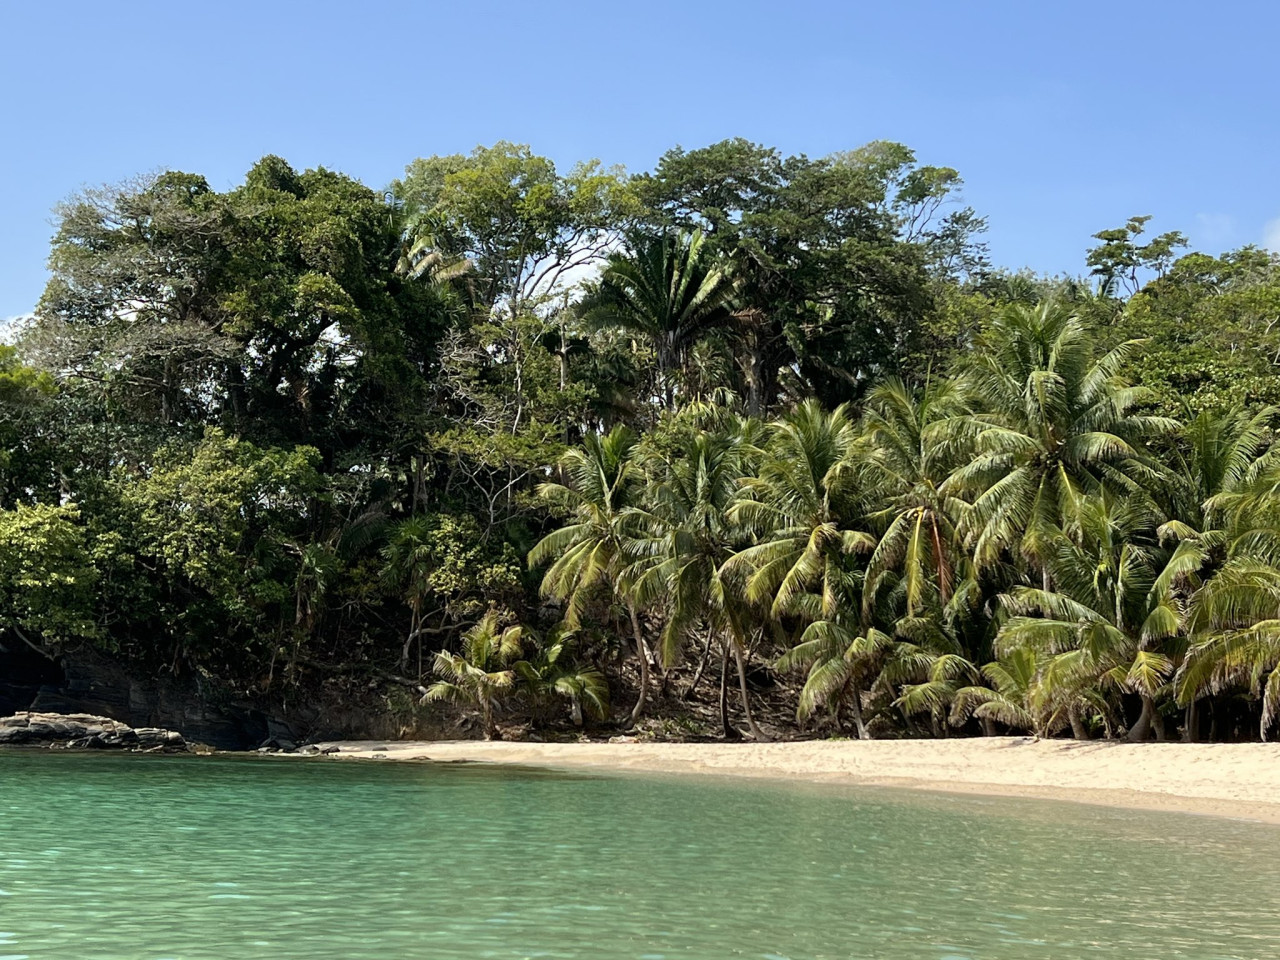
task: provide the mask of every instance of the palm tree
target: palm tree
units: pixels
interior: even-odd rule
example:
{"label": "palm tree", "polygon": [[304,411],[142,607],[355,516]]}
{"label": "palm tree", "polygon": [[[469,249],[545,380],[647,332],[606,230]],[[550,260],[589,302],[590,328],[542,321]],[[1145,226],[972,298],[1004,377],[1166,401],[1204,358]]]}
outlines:
{"label": "palm tree", "polygon": [[872,551],[876,538],[859,527],[864,519],[858,459],[864,445],[845,405],[829,413],[811,399],[773,425],[757,475],[743,481],[743,493],[729,513],[757,541],[729,558],[722,567],[723,574],[745,577],[745,598],[752,603],[768,603],[772,617],[794,616],[807,625],[796,650],[779,662],[781,667],[809,666],[808,694],[802,696],[801,715],[836,695],[850,702],[860,737],[868,734],[861,715],[861,695],[868,676],[867,669],[881,653],[883,633],[864,629],[857,599],[863,580],[857,556]]}
{"label": "palm tree", "polygon": [[1168,559],[1150,537],[1156,523],[1151,504],[1140,497],[1121,498],[1107,494],[1082,498],[1076,509],[1076,523],[1071,534],[1052,529],[1046,540],[1053,552],[1042,551],[1044,566],[1056,590],[1019,587],[1000,597],[1003,605],[1012,615],[1002,626],[995,641],[998,654],[1005,658],[1018,648],[1029,648],[1048,661],[1043,679],[1049,690],[1069,699],[1068,715],[1077,736],[1085,736],[1081,714],[1090,704],[1096,688],[1128,689],[1140,696],[1142,713],[1129,732],[1130,740],[1145,740],[1153,726],[1162,740],[1164,731],[1155,702],[1174,672],[1176,651],[1165,643],[1179,634],[1183,616],[1172,589],[1178,578],[1193,575],[1201,558],[1194,552],[1176,552]]}
{"label": "palm tree", "polygon": [[608,685],[603,675],[597,670],[585,667],[573,656],[573,634],[569,631],[562,631],[548,642],[540,645],[534,658],[517,661],[513,668],[527,691],[536,711],[540,711],[543,704],[556,697],[569,702],[571,718],[575,726],[582,726],[586,715],[598,720],[607,715],[609,704]]}
{"label": "palm tree", "polygon": [[[948,728],[948,711],[954,716],[954,703],[960,691],[973,688],[958,686],[964,679],[975,679],[978,672],[973,663],[959,654],[948,652],[939,653],[913,644],[901,644],[899,653],[881,670],[881,680],[892,690],[894,680],[901,683],[897,697],[892,702],[907,718],[923,713],[929,713],[935,734],[945,736]],[[990,722],[983,720],[984,733],[990,734]],[[914,682],[899,682],[905,678]]]}
{"label": "palm tree", "polygon": [[500,629],[497,611],[490,610],[477,624],[462,635],[462,652],[456,654],[446,650],[439,651],[436,655],[434,667],[436,675],[445,678],[432,684],[426,692],[426,700],[443,700],[475,706],[481,709],[485,739],[492,740],[498,732],[494,718],[495,701],[501,693],[512,688],[516,675],[508,666],[521,652],[521,628],[516,626]]}
{"label": "palm tree", "polygon": [[1054,531],[1066,525],[1084,493],[1098,491],[1104,483],[1124,489],[1137,489],[1137,478],[1154,479],[1159,473],[1143,449],[1145,439],[1174,432],[1176,421],[1133,412],[1147,393],[1124,383],[1118,372],[1141,341],[1126,342],[1100,358],[1094,356],[1090,331],[1065,305],[1048,302],[1039,306],[1011,305],[997,314],[964,373],[965,386],[979,412],[962,425],[972,436],[973,460],[955,471],[942,487],[943,493],[973,497],[957,528],[972,543],[975,560],[981,565],[991,564],[1003,551],[1018,552],[1041,571],[1046,591],[1051,587],[1046,571],[1054,546]]}
{"label": "palm tree", "polygon": [[567,483],[541,483],[537,493],[551,508],[568,516],[568,524],[546,535],[527,555],[530,568],[552,561],[542,579],[541,594],[566,602],[565,623],[572,629],[580,624],[583,607],[595,592],[607,589],[627,606],[640,668],[640,693],[630,716],[633,724],[642,715],[648,695],[649,662],[634,596],[627,591],[619,578],[625,564],[625,549],[636,523],[633,511],[642,478],[636,458],[636,435],[627,426],[617,426],[606,436],[588,435],[581,447],[568,449],[559,464]]}
{"label": "palm tree", "polygon": [[875,387],[868,396],[862,429],[872,448],[865,457],[872,500],[886,504],[868,517],[884,531],[868,563],[863,607],[869,609],[895,572],[902,587],[906,618],[915,617],[927,608],[939,610],[950,604],[960,582],[969,583],[977,577],[958,537],[955,519],[965,505],[942,492],[943,485],[957,463],[957,449],[962,439],[962,416],[966,411],[960,392],[952,382],[930,379],[919,393],[913,393],[902,381],[892,378]]}
{"label": "palm tree", "polygon": [[770,602],[773,616],[794,612],[812,621],[834,614],[841,597],[835,588],[842,557],[871,551],[877,542],[870,533],[856,528],[864,518],[857,456],[864,447],[845,404],[828,414],[816,400],[809,400],[774,424],[757,475],[743,480],[743,493],[730,512],[758,542],[740,551],[728,562],[731,567],[748,569],[747,594],[749,600]]}
{"label": "palm tree", "polygon": [[806,626],[798,642],[778,660],[776,666],[781,670],[805,668],[807,672],[797,707],[797,719],[804,720],[823,708],[831,710],[839,728],[841,711],[847,704],[851,710],[858,739],[871,739],[862,710],[862,693],[874,682],[894,645],[894,638],[873,626],[860,631],[848,625],[848,618],[841,612],[827,618],[814,621]]}
{"label": "palm tree", "polygon": [[1020,647],[1009,651],[1005,656],[982,667],[981,674],[990,686],[969,685],[954,689],[951,695],[950,724],[960,726],[972,716],[983,722],[984,732],[990,733],[990,724],[999,723],[1016,730],[1028,730],[1041,737],[1048,736],[1054,731],[1054,718],[1044,711],[1044,690],[1040,682],[1040,662],[1035,649]]}
{"label": "palm tree", "polygon": [[[1205,501],[1206,531],[1174,531],[1188,538],[1181,546],[1199,545],[1204,549],[1204,582],[1191,599],[1186,623],[1192,642],[1175,683],[1179,701],[1190,708],[1201,696],[1245,688],[1262,698],[1261,737],[1266,740],[1280,710],[1280,567],[1280,464],[1275,461],[1275,448],[1262,446],[1260,455],[1250,458],[1248,453],[1232,459],[1242,467],[1229,474],[1222,490]],[[1246,450],[1254,432],[1246,429]]]}
{"label": "palm tree", "polygon": [[744,458],[759,427],[752,421],[740,421],[718,432],[698,431],[687,443],[680,456],[660,459],[661,480],[651,488],[645,508],[637,511],[647,535],[632,542],[635,558],[626,575],[638,595],[648,600],[666,599],[670,609],[661,644],[664,663],[673,664],[688,636],[704,623],[720,636],[727,656],[731,652],[735,660],[745,719],[754,739],[767,740],[752,715],[746,677],[745,658],[753,611],[738,579],[721,570],[742,540],[742,531],[729,516],[745,467]]}
{"label": "palm tree", "polygon": [[1187,706],[1206,694],[1219,694],[1244,687],[1262,700],[1260,735],[1266,741],[1280,711],[1280,568],[1268,562],[1242,557],[1229,560],[1197,593],[1191,603],[1187,626],[1193,639],[1174,683],[1179,702]]}
{"label": "palm tree", "polygon": [[1169,493],[1171,519],[1161,527],[1161,535],[1179,542],[1179,551],[1200,556],[1199,576],[1205,581],[1190,599],[1187,625],[1192,641],[1174,683],[1178,701],[1187,708],[1186,735],[1195,738],[1195,708],[1200,697],[1240,688],[1251,689],[1262,696],[1261,736],[1266,739],[1280,703],[1280,679],[1270,682],[1280,658],[1280,631],[1274,626],[1280,618],[1280,568],[1280,463],[1270,430],[1278,411],[1270,407],[1251,413],[1239,408],[1223,412],[1203,411],[1188,421],[1183,433],[1184,443],[1176,452]]}
{"label": "palm tree", "polygon": [[658,392],[668,409],[675,406],[678,373],[684,369],[691,348],[707,334],[726,324],[731,317],[732,283],[723,265],[717,260],[700,231],[691,233],[633,234],[627,240],[627,250],[611,254],[598,283],[588,291],[581,307],[585,321],[592,327],[619,327],[646,342],[654,352]]}
{"label": "palm tree", "polygon": [[1271,428],[1280,410],[1270,407],[1251,413],[1241,407],[1225,411],[1202,411],[1188,420],[1181,432],[1181,442],[1172,452],[1167,491],[1161,491],[1169,518],[1161,529],[1161,536],[1195,542],[1222,561],[1231,534],[1226,526],[1254,528],[1253,507],[1270,496],[1266,477],[1277,468],[1279,451],[1272,443]]}

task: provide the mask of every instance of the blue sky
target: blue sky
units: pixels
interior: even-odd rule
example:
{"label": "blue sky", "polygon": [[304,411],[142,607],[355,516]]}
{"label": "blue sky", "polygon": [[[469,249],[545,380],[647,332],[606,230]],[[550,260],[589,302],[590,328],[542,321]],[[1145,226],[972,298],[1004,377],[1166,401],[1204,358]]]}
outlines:
{"label": "blue sky", "polygon": [[565,166],[589,157],[643,171],[674,143],[694,148],[733,135],[816,156],[878,138],[913,146],[922,162],[955,166],[966,179],[965,199],[991,219],[989,242],[998,264],[1056,272],[1080,272],[1090,234],[1138,214],[1153,214],[1153,230],[1180,229],[1210,253],[1253,242],[1280,248],[1280,73],[1276,60],[1280,5],[1274,2],[835,2],[593,2],[341,3],[333,2],[77,3],[49,2],[0,5],[0,320],[30,310],[42,290],[52,205],[80,187],[167,167],[202,173],[218,188],[232,187],[259,155],[276,152],[300,168],[325,164],[380,188],[416,156],[457,152],[500,139],[526,142]]}

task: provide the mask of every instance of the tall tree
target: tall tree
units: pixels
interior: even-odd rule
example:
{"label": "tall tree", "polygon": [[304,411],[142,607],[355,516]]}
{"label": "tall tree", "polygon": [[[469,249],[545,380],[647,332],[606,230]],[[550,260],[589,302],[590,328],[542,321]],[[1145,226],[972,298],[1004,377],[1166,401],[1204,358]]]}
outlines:
{"label": "tall tree", "polygon": [[675,407],[692,348],[700,339],[728,324],[734,288],[723,262],[719,262],[700,231],[687,234],[629,235],[627,251],[611,253],[598,283],[590,289],[580,308],[589,327],[617,327],[643,341],[653,352],[655,363],[655,393],[669,410]]}
{"label": "tall tree", "polygon": [[1158,474],[1144,448],[1145,440],[1174,432],[1176,422],[1136,411],[1146,392],[1127,385],[1119,375],[1120,367],[1140,344],[1130,341],[1097,358],[1090,331],[1066,304],[1046,303],[1039,306],[1011,305],[995,316],[965,370],[965,386],[979,412],[967,419],[973,434],[973,458],[951,475],[941,489],[946,494],[973,497],[960,520],[959,532],[972,541],[975,560],[981,565],[992,565],[1003,553],[1020,554],[1046,576],[1056,530],[1069,524],[1083,494],[1098,491],[1104,482],[1132,488],[1140,477],[1150,479]]}
{"label": "tall tree", "polygon": [[742,579],[723,569],[743,540],[742,531],[730,516],[756,426],[748,421],[731,424],[718,431],[698,430],[675,457],[657,464],[658,483],[652,485],[639,510],[643,533],[634,537],[627,551],[636,556],[623,575],[640,597],[650,602],[667,600],[668,618],[662,637],[663,662],[673,666],[684,643],[703,624],[720,636],[726,659],[731,653],[735,661],[744,717],[755,740],[769,739],[758,727],[751,709],[745,663],[752,624],[762,619],[760,608],[746,599]]}
{"label": "tall tree", "polygon": [[[861,713],[861,690],[867,679],[865,663],[881,654],[881,633],[865,630],[856,598],[861,591],[863,571],[860,556],[873,550],[877,539],[866,530],[859,460],[861,438],[846,406],[827,413],[812,399],[774,424],[757,474],[744,480],[743,495],[731,512],[755,540],[726,561],[725,572],[745,577],[747,600],[769,604],[772,617],[794,616],[805,626],[800,657],[811,664],[811,687],[829,693],[822,670],[842,670],[838,689],[849,694],[860,735],[867,736]],[[824,654],[816,660],[807,656],[820,647]],[[853,665],[848,669],[835,666],[836,658]]]}
{"label": "tall tree", "polygon": [[1128,730],[1130,740],[1146,739],[1153,727],[1162,740],[1166,732],[1155,700],[1164,693],[1176,667],[1178,650],[1168,642],[1182,631],[1181,609],[1173,593],[1174,580],[1194,572],[1200,558],[1187,551],[1169,556],[1143,537],[1155,527],[1150,504],[1144,497],[1120,498],[1108,494],[1086,497],[1075,512],[1072,531],[1052,536],[1052,552],[1045,557],[1052,590],[1018,586],[1001,600],[1012,616],[1003,624],[996,642],[1001,655],[1024,646],[1048,659],[1045,684],[1071,694],[1065,698],[1073,729],[1082,737],[1086,736],[1082,714],[1095,687],[1133,691],[1141,700],[1141,714]]}
{"label": "tall tree", "polygon": [[542,579],[542,594],[565,602],[565,621],[571,627],[578,625],[588,602],[602,590],[621,601],[627,608],[640,670],[640,692],[630,717],[633,724],[643,715],[649,689],[649,659],[634,595],[626,589],[622,574],[626,564],[626,547],[633,535],[635,516],[631,511],[636,502],[642,478],[636,458],[636,436],[630,429],[620,425],[604,436],[588,435],[580,447],[569,448],[559,464],[567,483],[548,482],[539,486],[538,493],[551,510],[566,517],[568,524],[544,536],[527,556],[530,568],[551,561]]}

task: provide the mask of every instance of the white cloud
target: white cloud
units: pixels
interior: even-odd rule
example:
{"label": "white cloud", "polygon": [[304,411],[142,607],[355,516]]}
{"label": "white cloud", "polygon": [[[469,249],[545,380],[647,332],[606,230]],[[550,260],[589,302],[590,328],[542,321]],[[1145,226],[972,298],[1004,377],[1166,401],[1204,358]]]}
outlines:
{"label": "white cloud", "polygon": [[1276,253],[1280,253],[1280,216],[1269,221],[1264,225],[1262,242],[1263,246]]}

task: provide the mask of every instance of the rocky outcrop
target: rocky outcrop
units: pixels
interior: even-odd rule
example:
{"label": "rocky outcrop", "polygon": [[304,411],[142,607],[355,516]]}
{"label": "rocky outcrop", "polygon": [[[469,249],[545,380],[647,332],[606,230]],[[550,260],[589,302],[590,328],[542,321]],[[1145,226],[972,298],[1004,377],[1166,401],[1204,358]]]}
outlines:
{"label": "rocky outcrop", "polygon": [[0,718],[0,746],[9,745],[56,747],[71,749],[119,749],[137,752],[187,752],[188,746],[182,735],[174,731],[151,727],[134,728],[115,720],[89,714],[69,714],[22,712],[9,717]]}
{"label": "rocky outcrop", "polygon": [[253,749],[270,738],[299,740],[303,737],[289,725],[251,704],[230,698],[196,678],[161,678],[140,676],[121,663],[93,649],[83,648],[59,653],[56,659],[36,654],[23,645],[0,641],[0,716],[24,713],[105,716],[136,729],[157,727],[180,731],[188,741],[228,750]]}

